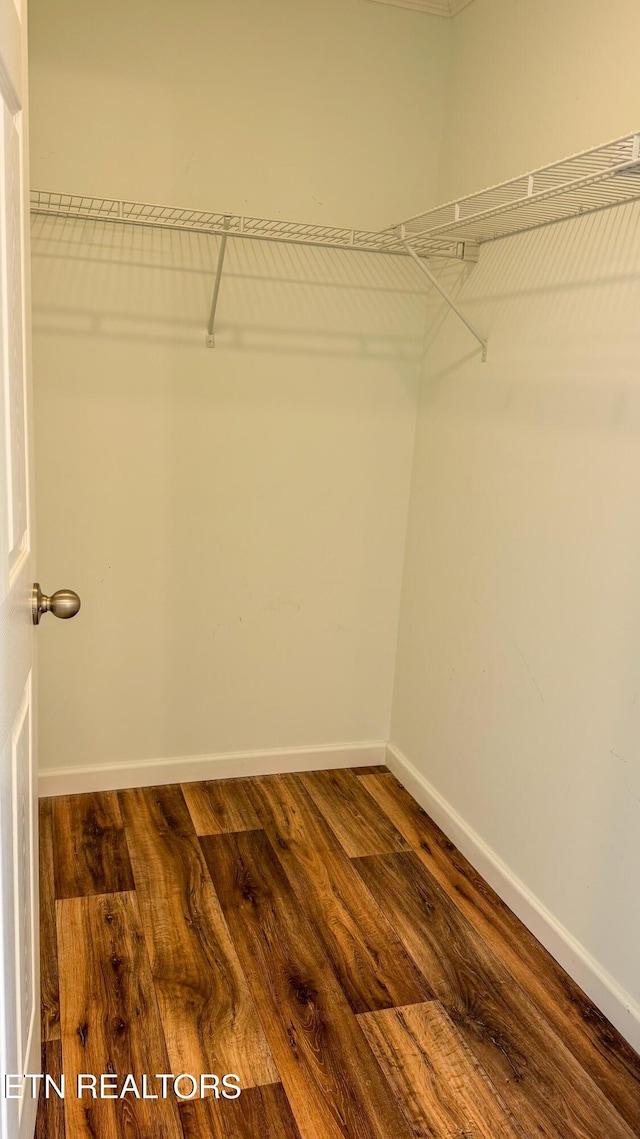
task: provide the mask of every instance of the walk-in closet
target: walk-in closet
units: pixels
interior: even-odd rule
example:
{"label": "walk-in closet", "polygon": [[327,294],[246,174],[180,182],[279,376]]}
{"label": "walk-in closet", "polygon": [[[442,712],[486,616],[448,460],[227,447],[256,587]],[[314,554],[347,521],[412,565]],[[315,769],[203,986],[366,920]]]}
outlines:
{"label": "walk-in closet", "polygon": [[0,317],[2,374],[0,492],[0,1139],[562,1139],[640,1139],[640,322],[640,8],[629,0],[254,0],[0,1]]}

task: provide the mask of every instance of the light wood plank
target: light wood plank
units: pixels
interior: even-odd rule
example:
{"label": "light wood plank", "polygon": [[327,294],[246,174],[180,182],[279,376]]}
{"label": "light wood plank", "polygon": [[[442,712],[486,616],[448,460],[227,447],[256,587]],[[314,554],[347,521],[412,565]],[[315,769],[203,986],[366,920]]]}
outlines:
{"label": "light wood plank", "polygon": [[360,779],[349,769],[302,773],[296,777],[306,789],[323,815],[349,857],[355,857],[407,850],[409,845],[389,819],[363,787]]}
{"label": "light wood plank", "polygon": [[492,1081],[526,1132],[561,1139],[593,1139],[599,1135],[611,1139],[632,1139],[632,1132],[503,966],[413,853],[361,858],[354,863],[429,982],[463,1039],[482,1063]]}
{"label": "light wood plank", "polygon": [[118,1100],[75,1098],[77,1074],[114,1073],[121,1077],[131,1072],[140,1084],[143,1075],[170,1071],[135,895],[126,891],[113,894],[66,899],[57,901],[57,921],[60,973],[62,1056],[67,1089],[65,1104],[67,1139],[121,1139],[129,1135],[138,1139],[183,1139],[176,1104],[168,1099],[152,1101],[127,1097]]}
{"label": "light wood plank", "polygon": [[260,829],[260,823],[251,804],[248,793],[250,781],[238,780],[214,780],[205,782],[181,784],[181,788],[197,835],[225,833],[243,830]]}
{"label": "light wood plank", "polygon": [[357,1013],[429,1000],[433,994],[384,916],[331,830],[300,782],[292,774],[251,779],[249,789],[256,814],[265,830],[305,913],[314,923],[325,954],[352,1009]]}
{"label": "light wood plank", "polygon": [[239,1073],[242,1088],[277,1081],[278,1075],[206,867],[180,788],[175,786],[122,791],[120,798],[134,872],[137,893],[172,1071],[192,1073]]}
{"label": "light wood plank", "polygon": [[281,1083],[246,1089],[238,1099],[230,1100],[209,1098],[185,1102],[179,1108],[185,1139],[300,1139],[300,1135]]}
{"label": "light wood plank", "polygon": [[40,943],[41,1014],[41,1037],[43,1041],[60,1040],[60,1017],[55,902],[55,880],[53,842],[52,799],[41,799],[39,805],[39,823]]}
{"label": "light wood plank", "polygon": [[476,871],[391,773],[364,777],[362,783],[416,852],[424,865],[491,948],[513,977],[526,991],[569,1049],[606,1095],[633,1130],[640,1134],[640,1058],[561,967]]}
{"label": "light wood plank", "polygon": [[204,853],[258,1008],[290,1104],[303,1139],[407,1139],[411,1132],[380,1074],[380,1070],[326,960],[314,929],[305,917],[294,892],[265,834],[261,830],[200,838]]}
{"label": "light wood plank", "polygon": [[55,865],[56,899],[133,890],[133,880],[116,792],[102,792],[53,798],[53,840]]}
{"label": "light wood plank", "polygon": [[471,1136],[475,1139],[527,1139],[525,1133],[509,1115],[483,1069],[461,1038],[439,1002],[404,1007],[361,1015],[359,1021],[377,1059],[417,1139],[428,1136],[438,1139],[449,1139],[453,1136]]}

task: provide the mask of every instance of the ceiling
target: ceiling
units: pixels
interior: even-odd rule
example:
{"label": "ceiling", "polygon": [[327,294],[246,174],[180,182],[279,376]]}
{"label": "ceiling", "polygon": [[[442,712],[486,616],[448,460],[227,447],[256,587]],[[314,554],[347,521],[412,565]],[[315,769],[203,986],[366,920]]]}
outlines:
{"label": "ceiling", "polygon": [[375,2],[388,4],[401,7],[425,12],[431,14],[448,17],[453,17],[462,9],[472,2],[472,0],[375,0]]}

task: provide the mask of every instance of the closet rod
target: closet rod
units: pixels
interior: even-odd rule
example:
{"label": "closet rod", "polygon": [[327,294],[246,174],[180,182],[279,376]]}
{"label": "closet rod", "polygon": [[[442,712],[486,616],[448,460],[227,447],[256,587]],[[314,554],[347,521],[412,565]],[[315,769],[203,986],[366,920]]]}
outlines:
{"label": "closet rod", "polygon": [[455,314],[464,324],[481,346],[481,361],[485,363],[487,356],[487,342],[468,319],[433,273],[424,259],[420,257],[416,251],[405,238],[405,227],[401,225],[398,229],[398,235],[402,244],[408,253]]}

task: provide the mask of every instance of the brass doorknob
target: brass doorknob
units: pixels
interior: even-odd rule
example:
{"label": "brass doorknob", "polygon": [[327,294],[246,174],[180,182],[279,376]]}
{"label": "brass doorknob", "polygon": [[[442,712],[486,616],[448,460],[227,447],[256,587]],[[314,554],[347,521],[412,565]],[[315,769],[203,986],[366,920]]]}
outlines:
{"label": "brass doorknob", "polygon": [[32,615],[34,625],[39,624],[41,616],[47,612],[52,612],[57,618],[66,619],[74,617],[81,607],[81,602],[79,597],[74,591],[66,589],[59,590],[50,596],[44,595],[41,590],[39,583],[34,583],[32,590]]}

